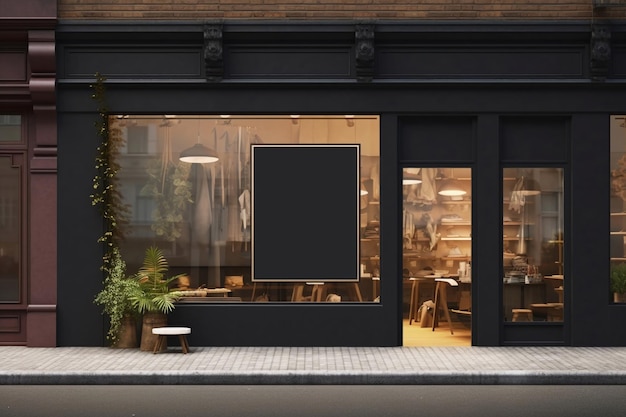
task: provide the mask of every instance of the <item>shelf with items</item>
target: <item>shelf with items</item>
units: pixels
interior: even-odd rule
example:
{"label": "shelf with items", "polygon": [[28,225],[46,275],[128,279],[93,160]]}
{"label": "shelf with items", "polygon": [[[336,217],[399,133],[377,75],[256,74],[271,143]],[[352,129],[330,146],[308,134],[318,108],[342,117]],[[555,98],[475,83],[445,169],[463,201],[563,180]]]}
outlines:
{"label": "shelf with items", "polygon": [[445,270],[456,275],[461,263],[471,260],[472,223],[471,168],[444,168],[439,170],[435,179],[437,183],[433,191],[441,191],[445,189],[452,193],[456,186],[465,191],[465,195],[441,194],[421,194],[422,188],[418,185],[403,186],[404,199],[403,204],[403,269],[416,273],[425,270]]}
{"label": "shelf with items", "polygon": [[469,256],[447,256],[441,257],[442,260],[447,261],[467,261],[471,259],[471,256],[467,255]]}
{"label": "shelf with items", "polygon": [[440,224],[441,227],[445,227],[464,226],[471,226],[471,222],[469,221],[442,221]]}
{"label": "shelf with items", "polygon": [[470,198],[459,200],[451,200],[453,199],[447,200],[443,200],[438,203],[444,206],[468,205],[471,204],[471,197],[468,197]]}
{"label": "shelf with items", "polygon": [[425,252],[407,251],[403,251],[403,257],[410,258],[432,259],[436,259],[436,256],[430,252]]}

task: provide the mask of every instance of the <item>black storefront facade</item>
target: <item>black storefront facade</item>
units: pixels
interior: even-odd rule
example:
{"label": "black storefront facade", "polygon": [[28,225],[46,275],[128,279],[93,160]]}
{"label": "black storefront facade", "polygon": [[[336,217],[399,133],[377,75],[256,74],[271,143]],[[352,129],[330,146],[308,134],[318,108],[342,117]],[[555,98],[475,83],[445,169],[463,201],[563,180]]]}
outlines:
{"label": "black storefront facade", "polygon": [[[109,112],[113,115],[332,115],[374,115],[380,119],[380,302],[350,303],[236,303],[178,304],[168,322],[192,326],[191,345],[370,346],[402,346],[403,325],[402,173],[404,168],[440,166],[471,170],[472,220],[471,243],[471,345],[512,345],[626,346],[626,333],[618,331],[626,315],[626,304],[613,304],[609,288],[610,248],[609,168],[611,116],[625,114],[626,26],[608,22],[473,23],[395,22],[149,22],[60,22],[57,31],[58,104],[58,277],[57,342],[60,346],[105,345],[106,323],[92,299],[101,286],[101,248],[96,242],[102,231],[102,219],[90,204],[95,152],[100,139],[93,126],[98,114],[91,90],[97,72],[105,76]],[[563,319],[555,322],[513,322],[503,319],[503,170],[514,167],[559,169],[563,180]]]}

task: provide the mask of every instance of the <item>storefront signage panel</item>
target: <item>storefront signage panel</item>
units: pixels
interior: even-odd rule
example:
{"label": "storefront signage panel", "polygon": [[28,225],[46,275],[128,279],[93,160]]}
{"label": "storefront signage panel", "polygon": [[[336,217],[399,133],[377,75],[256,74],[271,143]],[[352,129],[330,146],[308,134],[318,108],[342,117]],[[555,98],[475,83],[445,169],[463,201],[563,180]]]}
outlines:
{"label": "storefront signage panel", "polygon": [[252,145],[252,190],[251,194],[252,222],[252,280],[269,282],[328,281],[338,282],[359,281],[359,204],[360,200],[359,173],[360,145],[306,145]]}

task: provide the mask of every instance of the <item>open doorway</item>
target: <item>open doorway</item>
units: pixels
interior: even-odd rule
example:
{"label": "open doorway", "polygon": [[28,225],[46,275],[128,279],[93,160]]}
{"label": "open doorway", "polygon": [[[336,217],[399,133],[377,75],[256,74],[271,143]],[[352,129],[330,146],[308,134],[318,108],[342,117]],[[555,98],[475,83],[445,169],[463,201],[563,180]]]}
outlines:
{"label": "open doorway", "polygon": [[471,280],[472,226],[471,169],[462,167],[408,167],[403,169],[403,214],[402,231],[403,271],[403,346],[471,346]]}

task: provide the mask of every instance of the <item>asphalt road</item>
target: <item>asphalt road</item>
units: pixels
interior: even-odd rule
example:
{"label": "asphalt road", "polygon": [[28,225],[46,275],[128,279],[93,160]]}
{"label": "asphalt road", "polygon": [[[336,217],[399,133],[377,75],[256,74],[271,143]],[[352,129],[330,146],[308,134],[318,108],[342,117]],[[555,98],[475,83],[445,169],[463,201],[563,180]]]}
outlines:
{"label": "asphalt road", "polygon": [[16,386],[2,385],[0,389],[0,417],[151,417],[220,416],[317,417],[382,417],[405,416],[434,417],[446,416],[483,417],[574,417],[578,416],[609,417],[626,416],[626,385],[618,386],[464,386],[269,386],[265,385],[243,386],[91,386],[64,386],[60,385]]}

